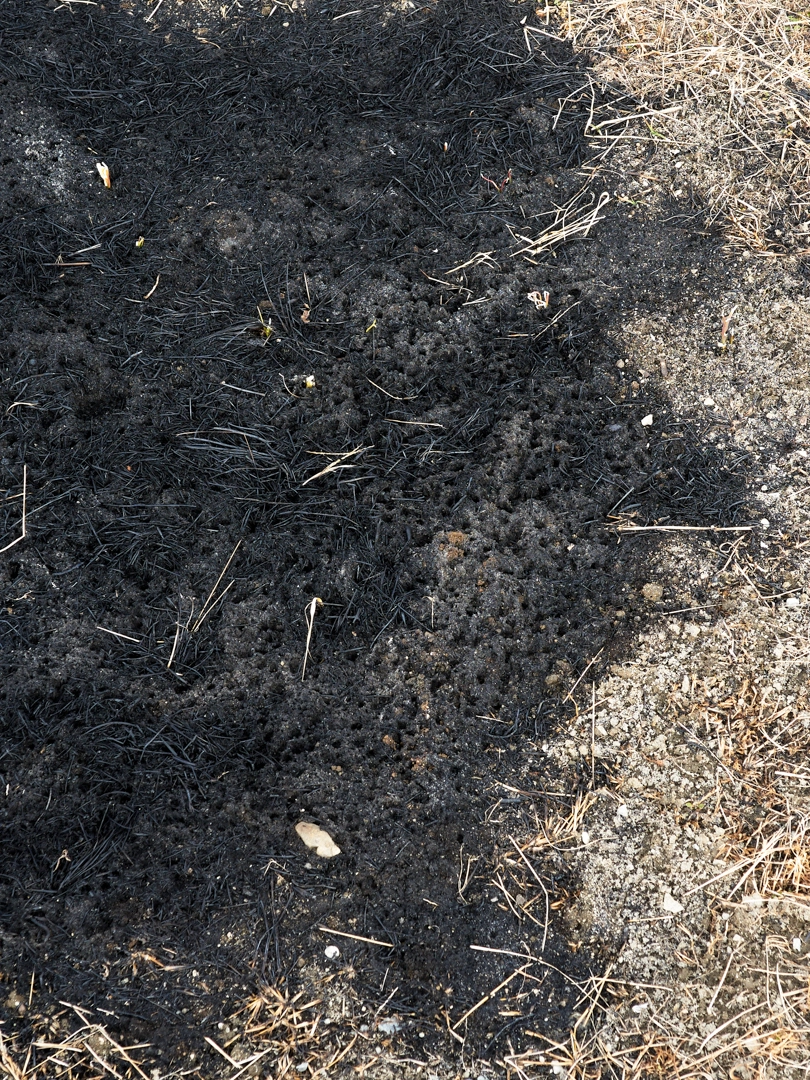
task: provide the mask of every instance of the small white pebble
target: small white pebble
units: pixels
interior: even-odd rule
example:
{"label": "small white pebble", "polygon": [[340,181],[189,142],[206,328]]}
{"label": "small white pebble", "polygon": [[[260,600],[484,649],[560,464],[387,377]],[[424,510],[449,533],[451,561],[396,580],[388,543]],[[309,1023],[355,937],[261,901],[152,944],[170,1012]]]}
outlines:
{"label": "small white pebble", "polygon": [[325,948],[324,953],[327,959],[332,960],[337,959],[340,955],[340,951],[338,947],[334,945],[330,945]]}
{"label": "small white pebble", "polygon": [[764,528],[769,528],[771,523],[770,523],[769,519],[765,518],[761,518],[763,519],[760,519],[760,525]]}
{"label": "small white pebble", "polygon": [[680,914],[684,909],[683,905],[674,898],[670,892],[666,892],[662,900],[661,905],[664,910],[672,914]]}
{"label": "small white pebble", "polygon": [[616,817],[627,819],[629,816],[629,807],[625,804],[621,804],[618,808],[616,812]]}
{"label": "small white pebble", "polygon": [[591,838],[589,831],[583,831],[581,835],[582,842],[586,847],[589,843]]}
{"label": "small white pebble", "polygon": [[651,426],[653,423],[653,414],[649,414],[642,418],[641,423],[642,426]]}
{"label": "small white pebble", "polygon": [[800,598],[796,597],[789,597],[785,602],[785,606],[789,609],[796,609],[800,608],[801,604]]}
{"label": "small white pebble", "polygon": [[795,952],[800,953],[802,952],[802,939],[796,936],[792,941],[792,945]]}
{"label": "small white pebble", "polygon": [[715,403],[714,399],[709,396],[704,399],[703,404],[706,408],[715,408]]}

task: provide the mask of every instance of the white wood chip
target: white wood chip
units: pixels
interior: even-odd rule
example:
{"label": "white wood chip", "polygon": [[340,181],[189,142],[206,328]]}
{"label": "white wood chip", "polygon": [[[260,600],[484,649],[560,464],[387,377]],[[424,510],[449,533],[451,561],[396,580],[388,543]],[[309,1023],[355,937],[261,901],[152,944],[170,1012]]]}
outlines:
{"label": "white wood chip", "polygon": [[306,846],[315,851],[316,855],[325,858],[331,858],[340,854],[341,850],[334,842],[328,833],[313,823],[305,822],[299,822],[295,827],[296,833]]}

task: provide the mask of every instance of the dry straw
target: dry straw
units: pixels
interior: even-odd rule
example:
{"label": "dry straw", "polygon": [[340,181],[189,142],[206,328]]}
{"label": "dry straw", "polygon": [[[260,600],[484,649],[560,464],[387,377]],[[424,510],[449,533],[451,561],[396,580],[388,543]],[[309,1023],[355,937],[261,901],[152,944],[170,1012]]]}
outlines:
{"label": "dry straw", "polygon": [[[648,137],[690,155],[686,172],[694,201],[704,209],[706,225],[721,224],[733,245],[770,255],[806,249],[810,235],[810,66],[808,59],[810,12],[760,0],[674,0],[649,0],[643,3],[600,1],[560,3],[558,33],[590,56],[594,75],[607,88],[617,89],[659,109],[681,103],[677,116],[659,112],[653,124],[644,124]],[[590,133],[608,138],[602,123]]]}

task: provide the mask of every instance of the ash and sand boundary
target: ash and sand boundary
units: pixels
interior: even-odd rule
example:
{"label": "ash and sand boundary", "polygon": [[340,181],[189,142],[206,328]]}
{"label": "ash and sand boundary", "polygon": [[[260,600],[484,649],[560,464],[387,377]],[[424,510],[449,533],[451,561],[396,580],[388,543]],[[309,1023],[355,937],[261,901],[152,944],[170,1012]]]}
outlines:
{"label": "ash and sand boundary", "polygon": [[[4,129],[3,535],[3,591],[3,829],[11,855],[4,870],[0,1065],[10,1077],[357,1076],[784,1077],[808,1072],[810,950],[808,465],[810,288],[806,285],[807,16],[760,4],[482,5],[233,4],[7,4]],[[295,847],[294,823],[304,816],[334,834],[344,855],[323,864]],[[321,596],[305,682],[300,679],[308,609]],[[108,202],[94,165],[103,158],[113,171]]]}

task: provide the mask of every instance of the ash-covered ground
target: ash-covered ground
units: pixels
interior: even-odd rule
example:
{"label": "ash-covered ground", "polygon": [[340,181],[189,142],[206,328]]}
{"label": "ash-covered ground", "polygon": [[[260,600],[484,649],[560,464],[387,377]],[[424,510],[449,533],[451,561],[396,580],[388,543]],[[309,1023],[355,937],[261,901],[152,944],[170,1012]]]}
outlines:
{"label": "ash-covered ground", "polygon": [[[567,1036],[582,1015],[597,1016],[627,933],[588,907],[594,880],[578,854],[593,792],[622,806],[621,746],[595,753],[595,722],[564,751],[584,688],[633,654],[656,611],[715,608],[711,577],[668,553],[666,588],[649,587],[666,533],[617,533],[618,523],[737,527],[753,521],[745,489],[753,449],[716,437],[716,416],[673,397],[657,350],[633,366],[622,337],[629,319],[669,319],[688,309],[714,363],[713,323],[736,272],[695,212],[665,194],[649,205],[630,197],[584,136],[600,116],[631,115],[639,103],[597,87],[585,58],[549,33],[540,48],[526,48],[527,4],[348,5],[54,4],[8,0],[0,8],[2,98],[0,428],[2,456],[0,810],[1,1029],[11,1051],[28,1046],[30,1075],[52,1075],[54,1045],[77,1077],[113,1062],[122,1075],[233,1075],[252,1054],[253,1075],[474,1061],[493,1063]],[[294,829],[301,820],[321,825],[342,850],[328,861],[305,849]],[[560,843],[540,843],[547,822],[575,822]],[[729,534],[707,534],[712,561]]]}

